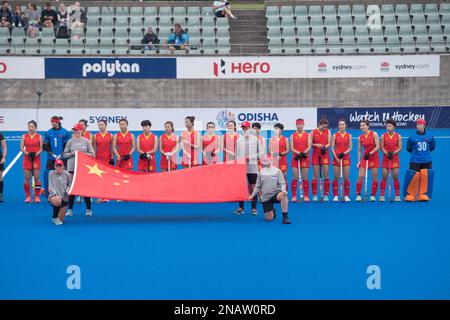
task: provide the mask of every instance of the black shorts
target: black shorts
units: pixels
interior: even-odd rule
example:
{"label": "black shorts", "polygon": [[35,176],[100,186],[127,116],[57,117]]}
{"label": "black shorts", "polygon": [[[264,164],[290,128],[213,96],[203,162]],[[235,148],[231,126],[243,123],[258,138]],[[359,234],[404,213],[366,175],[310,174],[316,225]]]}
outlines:
{"label": "black shorts", "polygon": [[215,16],[219,18],[221,17],[225,17],[225,10],[219,10],[221,11],[216,11],[215,14]]}
{"label": "black shorts", "polygon": [[258,174],[254,173],[248,173],[247,176],[248,183],[253,185],[256,184]]}
{"label": "black shorts", "polygon": [[65,207],[68,205],[68,202],[63,201],[62,200],[61,205],[60,207],[56,207],[52,205],[53,208],[57,208],[57,209]]}
{"label": "black shorts", "polygon": [[432,169],[432,161],[425,163],[418,163],[410,162],[410,170],[419,171],[422,169]]}
{"label": "black shorts", "polygon": [[264,213],[268,212],[273,211],[274,205],[274,203],[279,203],[281,202],[277,200],[277,195],[279,194],[277,194],[272,197],[272,198],[267,201],[262,203],[263,207],[263,209]]}

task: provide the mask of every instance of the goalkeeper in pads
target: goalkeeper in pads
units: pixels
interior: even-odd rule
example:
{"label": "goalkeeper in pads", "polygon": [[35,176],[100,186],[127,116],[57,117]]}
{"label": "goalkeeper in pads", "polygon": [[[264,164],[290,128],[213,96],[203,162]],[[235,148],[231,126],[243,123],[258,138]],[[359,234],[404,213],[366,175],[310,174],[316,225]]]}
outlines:
{"label": "goalkeeper in pads", "polygon": [[432,163],[431,152],[435,149],[436,145],[435,139],[431,134],[426,131],[426,123],[425,119],[419,119],[416,124],[417,130],[415,133],[410,136],[407,142],[407,150],[411,155],[409,168],[405,174],[404,187],[404,198],[406,202],[421,201],[428,201],[432,196],[432,191],[434,176],[434,170],[432,170]]}
{"label": "goalkeeper in pads", "polygon": [[269,155],[265,155],[261,161],[264,167],[260,171],[258,175],[255,188],[249,198],[252,200],[258,195],[260,196],[266,221],[273,221],[276,217],[276,211],[274,207],[274,203],[281,203],[282,213],[283,217],[282,222],[284,224],[289,224],[291,223],[288,217],[288,204],[286,184],[283,174],[277,167],[273,166],[273,158]]}

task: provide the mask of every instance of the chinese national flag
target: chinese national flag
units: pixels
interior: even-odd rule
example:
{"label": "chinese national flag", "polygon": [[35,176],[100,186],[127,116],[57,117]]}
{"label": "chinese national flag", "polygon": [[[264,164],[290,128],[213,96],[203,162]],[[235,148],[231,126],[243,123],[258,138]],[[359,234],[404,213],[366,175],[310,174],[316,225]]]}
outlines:
{"label": "chinese national flag", "polygon": [[169,172],[148,174],[126,171],[121,171],[113,167],[100,163],[96,159],[77,151],[74,177],[69,193],[74,195],[105,199],[146,202],[175,203],[200,203],[242,201],[248,200],[248,193],[246,181],[246,164],[219,164],[202,166]]}

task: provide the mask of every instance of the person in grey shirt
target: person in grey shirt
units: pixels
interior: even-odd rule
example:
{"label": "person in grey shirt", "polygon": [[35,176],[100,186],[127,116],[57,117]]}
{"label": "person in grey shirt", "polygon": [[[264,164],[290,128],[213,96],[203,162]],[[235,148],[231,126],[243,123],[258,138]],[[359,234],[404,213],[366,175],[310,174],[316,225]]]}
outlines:
{"label": "person in grey shirt", "polygon": [[[64,150],[63,155],[64,158],[67,159],[67,168],[73,179],[73,177],[75,166],[75,155],[76,151],[82,152],[92,157],[95,157],[95,153],[92,145],[90,141],[81,135],[83,127],[80,123],[76,123],[73,128],[73,136],[67,143]],[[69,198],[68,208],[66,216],[72,216],[73,214],[72,210],[75,199],[75,195],[70,195]],[[84,198],[86,206],[86,216],[88,217],[92,216],[91,203],[91,198],[85,197]]]}
{"label": "person in grey shirt", "polygon": [[[256,181],[258,173],[258,160],[264,155],[264,151],[262,146],[259,140],[250,130],[251,126],[250,122],[245,121],[240,125],[243,131],[243,135],[237,140],[236,145],[236,155],[237,163],[246,164],[249,193],[252,193],[255,186]],[[239,215],[244,213],[244,202],[240,201],[238,210],[237,208],[234,213]],[[256,203],[257,203],[255,198],[252,202],[252,214],[257,215]]]}
{"label": "person in grey shirt", "polygon": [[263,205],[264,216],[267,221],[272,221],[276,216],[276,211],[274,208],[274,203],[281,203],[282,212],[283,216],[282,223],[287,224],[291,223],[288,217],[288,202],[286,184],[283,174],[280,169],[273,166],[273,158],[269,155],[265,155],[261,161],[264,167],[261,170],[258,175],[255,188],[249,198],[254,199],[258,194]]}
{"label": "person in grey shirt", "polygon": [[49,176],[49,196],[48,198],[53,208],[53,218],[52,220],[55,225],[62,225],[63,223],[66,212],[66,208],[69,200],[68,190],[69,190],[72,180],[71,176],[64,168],[64,161],[58,158],[55,162],[55,170],[50,171]]}

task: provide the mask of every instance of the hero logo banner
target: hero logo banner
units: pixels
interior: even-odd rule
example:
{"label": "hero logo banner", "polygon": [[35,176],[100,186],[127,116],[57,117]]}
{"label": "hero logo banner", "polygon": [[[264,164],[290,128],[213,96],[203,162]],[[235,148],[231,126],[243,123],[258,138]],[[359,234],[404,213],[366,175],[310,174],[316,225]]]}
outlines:
{"label": "hero logo banner", "polygon": [[73,79],[77,78],[86,79],[176,79],[176,58],[82,58],[45,58],[45,70],[46,78],[51,79],[62,79],[64,78]]}
{"label": "hero logo banner", "polygon": [[209,57],[179,57],[177,60],[177,79],[241,79],[264,78],[306,78],[306,58],[302,57],[221,57],[217,58]]}
{"label": "hero logo banner", "polygon": [[327,117],[330,122],[330,128],[336,129],[340,119],[345,119],[349,129],[360,129],[360,121],[369,121],[372,127],[377,129],[384,128],[385,122],[389,119],[396,121],[398,128],[415,128],[417,119],[425,119],[429,128],[450,128],[450,107],[417,107],[399,107],[393,108],[389,107],[361,108],[319,108],[317,112],[317,122],[323,117]]}

